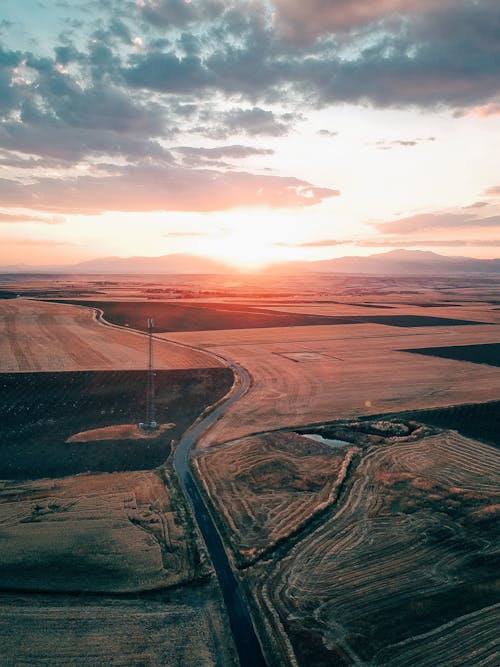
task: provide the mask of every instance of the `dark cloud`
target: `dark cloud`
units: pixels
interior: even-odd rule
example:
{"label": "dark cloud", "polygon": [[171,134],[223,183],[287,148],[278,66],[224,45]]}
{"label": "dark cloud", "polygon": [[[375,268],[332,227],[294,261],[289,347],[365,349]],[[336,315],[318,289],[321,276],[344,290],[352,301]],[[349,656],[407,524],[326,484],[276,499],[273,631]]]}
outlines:
{"label": "dark cloud", "polygon": [[296,178],[249,174],[244,172],[226,172],[142,165],[122,168],[110,167],[100,176],[83,176],[65,179],[44,177],[26,185],[5,179],[0,179],[0,200],[5,207],[22,207],[55,212],[96,213],[108,210],[123,211],[149,211],[160,210],[183,211],[213,211],[245,206],[288,207],[307,207],[339,194],[337,190],[316,187],[305,181]]}
{"label": "dark cloud", "polygon": [[204,65],[200,57],[193,55],[181,57],[174,52],[161,52],[155,51],[135,55],[130,58],[131,65],[120,70],[125,83],[133,88],[150,89],[164,93],[193,94],[203,92],[209,87],[216,88],[214,74]]}
{"label": "dark cloud", "polygon": [[216,164],[220,165],[222,160],[227,159],[233,160],[236,159],[242,159],[253,156],[263,156],[273,154],[275,151],[268,149],[261,149],[240,145],[229,145],[209,148],[180,146],[172,149],[173,153],[180,154],[184,165],[188,164],[192,166],[202,166],[205,164]]}
{"label": "dark cloud", "polygon": [[274,151],[269,149],[261,149],[248,146],[238,145],[230,145],[228,146],[220,146],[211,148],[189,147],[177,147],[171,150],[176,152],[180,152],[186,155],[199,156],[208,159],[234,158],[238,159],[256,155],[269,155],[274,153]]}
{"label": "dark cloud", "polygon": [[284,118],[285,122],[283,122],[283,117],[278,116],[271,111],[256,107],[249,109],[233,109],[222,115],[222,129],[228,134],[246,134],[250,136],[258,136],[262,135],[275,136],[282,136],[288,133],[289,129],[289,121],[292,119],[288,115]]}
{"label": "dark cloud", "polygon": [[[401,14],[410,14],[416,11],[421,11],[431,8],[436,5],[435,0],[368,0],[309,0],[305,2],[301,0],[272,0],[275,8],[274,20],[276,28],[285,38],[300,42],[309,41],[325,34],[349,31],[364,25],[379,21],[394,13]],[[440,0],[443,5],[450,4],[452,0]]]}
{"label": "dark cloud", "polygon": [[[167,135],[175,130],[167,126],[164,108],[157,102],[137,100],[123,89],[109,82],[105,84],[101,81],[85,85],[64,71],[59,71],[57,62],[47,58],[38,58],[30,54],[3,53],[0,57],[0,115],[3,121],[0,125],[0,147],[31,155],[75,161],[90,155],[122,155],[131,159],[146,156],[164,160],[169,159],[169,153],[153,138]],[[65,64],[76,57],[72,51],[58,52]],[[20,83],[12,83],[16,68],[23,68],[19,73]],[[7,92],[1,95],[4,88]]]}
{"label": "dark cloud", "polygon": [[228,4],[220,0],[204,0],[200,1],[194,0],[142,0],[138,5],[143,19],[149,22],[156,27],[173,28],[177,28],[184,27],[190,24],[205,21],[210,21],[223,14]]}
{"label": "dark cloud", "polygon": [[500,227],[500,216],[492,216],[485,218],[478,218],[469,214],[451,213],[429,213],[425,214],[420,214],[389,222],[379,223],[375,225],[378,230],[385,234],[410,233],[434,229],[446,229],[451,230],[465,228],[483,228]]}
{"label": "dark cloud", "polygon": [[[158,91],[206,95],[212,90],[241,95],[252,101],[265,99],[282,100],[289,90],[309,103],[322,106],[339,102],[370,103],[380,107],[417,105],[423,107],[447,106],[460,109],[497,102],[500,91],[500,14],[497,0],[423,0],[418,2],[407,0],[387,0],[375,3],[370,0],[315,0],[311,3],[276,0],[275,24],[268,21],[260,3],[231,3],[222,11],[222,3],[215,2],[209,10],[202,9],[206,3],[156,2],[157,9],[171,14],[170,25],[180,25],[182,17],[198,23],[199,54],[182,57],[173,50],[166,52],[151,51],[136,55],[121,72],[129,85]],[[305,45],[301,39],[290,42],[283,38],[283,25],[297,25],[296,35],[306,36],[321,35],[321,39]]]}

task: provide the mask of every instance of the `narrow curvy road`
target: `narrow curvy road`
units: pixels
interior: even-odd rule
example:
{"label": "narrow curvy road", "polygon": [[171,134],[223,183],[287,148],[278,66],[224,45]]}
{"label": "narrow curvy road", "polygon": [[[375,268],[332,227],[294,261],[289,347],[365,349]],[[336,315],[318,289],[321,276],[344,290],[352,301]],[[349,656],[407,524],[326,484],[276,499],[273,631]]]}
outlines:
{"label": "narrow curvy road", "polygon": [[232,364],[231,368],[239,380],[239,386],[229,398],[184,434],[174,452],[174,466],[181,484],[190,504],[209,553],[221,588],[241,666],[246,667],[265,667],[265,662],[240,585],[232,570],[220,536],[209,512],[194,482],[189,467],[189,458],[192,447],[204,432],[223,416],[227,409],[249,389],[251,380],[248,372],[237,364]]}
{"label": "narrow curvy road", "polygon": [[[189,502],[214,567],[222,593],[241,667],[267,667],[251,619],[243,593],[230,565],[222,540],[205,503],[201,496],[190,472],[189,459],[192,448],[197,441],[218,419],[222,418],[228,408],[247,392],[251,384],[250,374],[238,364],[229,362],[239,384],[232,394],[205,417],[185,432],[174,451],[174,466],[183,490]],[[102,325],[121,329],[141,335],[148,336],[145,332],[116,325],[107,321],[102,310],[93,307],[95,320]],[[164,342],[168,339],[153,337],[155,341]],[[198,349],[192,346],[175,343],[193,349]]]}

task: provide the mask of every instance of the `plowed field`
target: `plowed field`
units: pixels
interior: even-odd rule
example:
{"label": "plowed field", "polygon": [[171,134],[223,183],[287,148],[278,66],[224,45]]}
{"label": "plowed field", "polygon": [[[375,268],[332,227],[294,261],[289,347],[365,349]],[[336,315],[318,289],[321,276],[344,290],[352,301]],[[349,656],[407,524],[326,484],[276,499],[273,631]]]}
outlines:
{"label": "plowed field", "polygon": [[[141,369],[147,367],[147,342],[145,337],[132,332],[104,326],[96,321],[92,309],[52,303],[22,299],[0,300],[0,372],[25,371],[107,370],[116,369]],[[183,369],[221,366],[221,362],[212,356],[167,342],[162,342],[155,345],[155,366],[159,369]]]}
{"label": "plowed field", "polygon": [[498,527],[500,454],[492,448],[449,432],[418,438],[393,437],[367,449],[350,480],[341,501],[319,525],[280,558],[256,564],[247,571],[246,580],[262,620],[261,627],[270,648],[270,664],[361,665],[494,665],[497,655],[499,614],[497,556],[500,538]]}
{"label": "plowed field", "polygon": [[250,390],[203,439],[202,445],[209,445],[270,429],[377,413],[445,406],[471,402],[471,387],[474,402],[497,400],[500,383],[500,368],[449,359],[417,355],[403,351],[409,348],[440,346],[457,343],[458,330],[460,343],[470,345],[489,343],[498,339],[498,326],[493,324],[469,327],[437,327],[412,330],[373,324],[283,328],[216,332],[165,334],[168,338],[198,345],[239,363],[249,370],[253,382]]}

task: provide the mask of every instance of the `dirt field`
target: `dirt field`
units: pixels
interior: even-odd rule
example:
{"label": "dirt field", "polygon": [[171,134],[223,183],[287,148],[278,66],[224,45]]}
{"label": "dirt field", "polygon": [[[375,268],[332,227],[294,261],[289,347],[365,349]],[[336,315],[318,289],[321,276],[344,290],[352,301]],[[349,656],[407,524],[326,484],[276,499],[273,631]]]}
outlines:
{"label": "dirt field", "polygon": [[[59,304],[22,299],[2,299],[0,303],[0,372],[135,369],[145,368],[147,364],[147,342],[144,336],[118,329],[107,327],[95,321],[92,310]],[[181,347],[172,343],[156,343],[154,352],[156,369],[180,369],[214,367],[222,365],[214,356]]]}
{"label": "dirt field", "polygon": [[374,313],[367,314],[357,307],[358,314],[343,314],[338,312],[338,307],[329,306],[327,314],[313,314],[305,312],[297,312],[296,308],[291,308],[291,312],[284,306],[280,308],[257,308],[244,303],[193,303],[122,301],[85,301],[67,302],[79,305],[89,305],[103,310],[105,319],[112,323],[146,331],[147,316],[154,316],[155,332],[201,331],[279,327],[314,326],[332,324],[345,324],[376,323],[407,328],[427,326],[449,326],[472,325],[473,321],[426,314]]}
{"label": "dirt field", "polygon": [[193,527],[183,496],[171,478],[172,472],[167,468],[161,473],[142,472],[78,476],[32,482],[2,482],[0,492],[0,590],[132,592],[177,585],[202,578],[209,572],[204,555],[201,561]]}
{"label": "dirt field", "polygon": [[500,382],[500,369],[486,365],[414,354],[402,351],[411,348],[492,343],[498,340],[498,326],[493,324],[471,326],[406,329],[374,324],[324,326],[212,332],[164,334],[168,338],[199,345],[208,350],[212,349],[249,370],[253,382],[250,390],[203,439],[202,446],[218,443],[268,429],[378,413],[443,406],[497,399]]}
{"label": "dirt field", "polygon": [[116,425],[135,424],[144,420],[146,373],[138,371],[93,371],[42,373],[20,373],[0,374],[0,479],[32,479],[46,477],[57,477],[86,472],[104,472],[152,469],[162,464],[169,455],[171,439],[177,439],[205,408],[223,397],[232,386],[233,374],[229,368],[217,368],[156,371],[156,417],[160,424],[176,424],[166,432],[155,431],[150,439],[137,439],[134,433],[129,439],[118,438],[103,442],[98,434],[95,439],[84,444],[67,444],[70,437],[82,432]]}
{"label": "dirt field", "polygon": [[363,664],[382,665],[495,665],[499,639],[495,627],[499,619],[497,568],[494,561],[500,539],[498,528],[500,455],[492,448],[449,432],[425,437],[392,437],[367,448],[350,479],[342,499],[313,531],[283,555],[251,567],[245,576],[262,621],[261,630],[266,636],[270,665],[294,664],[319,666]]}
{"label": "dirt field", "polygon": [[357,448],[343,447],[334,451],[331,447],[292,433],[276,433],[241,440],[213,450],[196,458],[194,464],[208,495],[214,504],[221,529],[230,542],[237,565],[247,565],[261,557],[302,527],[316,514],[334,503]]}
{"label": "dirt field", "polygon": [[484,364],[500,367],[500,343],[489,343],[491,344],[469,345],[462,345],[443,347],[421,348],[405,351],[432,356]]}
{"label": "dirt field", "polygon": [[185,589],[167,594],[125,598],[82,596],[78,597],[56,596],[0,595],[0,643],[2,647],[1,663],[3,667],[39,667],[47,665],[51,667],[94,667],[108,665],[120,667],[152,667],[157,665],[172,667],[237,667],[238,661],[224,625],[222,603],[212,583],[196,589]]}

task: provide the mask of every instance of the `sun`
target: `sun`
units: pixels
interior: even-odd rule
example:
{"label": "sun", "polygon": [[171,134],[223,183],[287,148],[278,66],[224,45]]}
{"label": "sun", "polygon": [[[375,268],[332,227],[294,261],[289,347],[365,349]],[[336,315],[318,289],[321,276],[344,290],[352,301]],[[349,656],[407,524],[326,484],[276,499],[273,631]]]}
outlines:
{"label": "sun", "polygon": [[217,236],[203,238],[196,242],[194,250],[197,254],[208,256],[231,265],[243,271],[247,270],[252,271],[260,269],[280,259],[273,232],[273,227],[264,220],[254,219],[251,224],[235,225],[231,228],[227,228]]}

